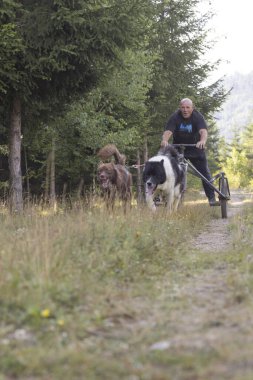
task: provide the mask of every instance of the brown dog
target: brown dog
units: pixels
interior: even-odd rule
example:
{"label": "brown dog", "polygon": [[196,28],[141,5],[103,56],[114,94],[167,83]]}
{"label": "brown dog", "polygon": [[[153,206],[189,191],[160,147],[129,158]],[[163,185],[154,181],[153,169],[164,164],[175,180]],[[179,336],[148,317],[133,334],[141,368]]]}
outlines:
{"label": "brown dog", "polygon": [[124,155],[120,154],[118,150],[114,144],[108,144],[99,150],[97,154],[103,162],[104,161],[110,158],[114,157],[115,162],[101,163],[98,167],[98,180],[102,191],[106,201],[107,207],[113,209],[115,203],[116,197],[123,201],[124,210],[126,210],[127,203],[131,204],[131,196],[132,176],[130,172],[126,169],[125,164],[126,159]]}

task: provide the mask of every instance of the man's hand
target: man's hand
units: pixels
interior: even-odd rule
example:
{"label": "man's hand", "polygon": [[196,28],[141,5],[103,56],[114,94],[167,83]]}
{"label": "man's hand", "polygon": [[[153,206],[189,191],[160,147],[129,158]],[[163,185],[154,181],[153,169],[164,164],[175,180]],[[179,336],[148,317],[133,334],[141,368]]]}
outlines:
{"label": "man's hand", "polygon": [[172,135],[172,132],[168,130],[167,130],[165,131],[164,132],[162,137],[161,146],[161,147],[165,147],[168,146],[168,141]]}
{"label": "man's hand", "polygon": [[204,141],[200,141],[196,143],[196,147],[200,149],[205,149],[206,142]]}
{"label": "man's hand", "polygon": [[200,129],[199,133],[200,135],[200,141],[196,143],[196,147],[200,149],[205,149],[207,138],[208,137],[207,130],[205,129]]}
{"label": "man's hand", "polygon": [[161,143],[161,147],[164,147],[168,146],[168,141],[164,140],[162,140]]}

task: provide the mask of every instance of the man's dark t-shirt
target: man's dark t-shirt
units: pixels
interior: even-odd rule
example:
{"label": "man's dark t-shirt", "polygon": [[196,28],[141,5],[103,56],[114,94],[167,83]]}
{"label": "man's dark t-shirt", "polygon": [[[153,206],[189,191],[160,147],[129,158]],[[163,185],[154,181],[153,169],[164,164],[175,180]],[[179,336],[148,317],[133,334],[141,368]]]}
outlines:
{"label": "man's dark t-shirt", "polygon": [[[173,134],[173,144],[196,144],[200,139],[199,129],[208,129],[204,118],[201,113],[196,110],[193,110],[192,115],[187,119],[184,118],[180,110],[174,112],[168,120],[165,126],[165,130],[170,130]],[[185,157],[195,157],[204,155],[204,150],[193,147],[186,147],[185,152]]]}

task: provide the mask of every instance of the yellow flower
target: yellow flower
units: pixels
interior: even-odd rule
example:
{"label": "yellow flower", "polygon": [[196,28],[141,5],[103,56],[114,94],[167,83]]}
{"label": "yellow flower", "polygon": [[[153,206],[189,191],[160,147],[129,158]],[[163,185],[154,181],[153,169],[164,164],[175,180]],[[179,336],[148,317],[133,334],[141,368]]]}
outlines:
{"label": "yellow flower", "polygon": [[41,312],[41,317],[45,318],[49,318],[51,315],[51,311],[48,309],[43,309]]}
{"label": "yellow flower", "polygon": [[64,327],[65,321],[62,319],[58,319],[57,321],[57,325],[62,327],[63,325]]}
{"label": "yellow flower", "polygon": [[41,216],[49,216],[50,212],[49,214],[49,210],[41,210],[40,213]]}

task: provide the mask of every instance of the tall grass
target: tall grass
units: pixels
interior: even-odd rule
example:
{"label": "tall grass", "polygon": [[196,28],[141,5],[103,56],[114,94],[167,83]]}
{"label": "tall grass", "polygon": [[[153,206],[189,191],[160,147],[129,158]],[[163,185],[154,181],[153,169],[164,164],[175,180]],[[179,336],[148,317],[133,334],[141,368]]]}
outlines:
{"label": "tall grass", "polygon": [[151,328],[160,322],[151,318],[158,298],[166,292],[170,308],[174,307],[175,289],[193,273],[204,269],[203,258],[196,263],[196,253],[190,253],[191,241],[211,218],[219,218],[219,210],[210,209],[207,204],[184,206],[177,214],[167,215],[161,207],[154,216],[144,207],[135,207],[125,215],[119,207],[112,213],[108,213],[101,204],[91,203],[74,210],[60,209],[56,212],[30,207],[23,216],[12,217],[3,213],[0,216],[1,227],[0,232],[0,258],[1,274],[0,281],[1,293],[0,300],[1,314],[0,337],[0,379],[18,378],[23,379],[61,379],[117,379],[121,377],[128,379],[168,379],[164,371],[158,369],[148,360],[142,359],[137,352],[142,350],[143,344],[149,344],[155,338]]}
{"label": "tall grass", "polygon": [[[144,208],[137,208],[124,215],[120,209],[110,214],[102,208],[91,207],[67,212],[60,210],[56,213],[46,211],[28,210],[24,216],[14,218],[7,215],[2,215],[0,236],[1,242],[1,252],[0,256],[2,269],[0,284],[4,291],[2,295],[6,302],[10,299],[22,300],[22,304],[35,302],[40,305],[53,300],[51,296],[52,288],[56,289],[64,286],[68,289],[84,290],[100,284],[105,284],[109,281],[123,282],[135,280],[136,276],[147,277],[156,270],[163,271],[174,256],[178,254],[186,248],[187,241],[198,231],[200,225],[211,216],[208,208],[200,206],[196,211],[186,207],[176,215],[169,216],[161,209],[155,216]],[[23,294],[30,295],[23,298]]]}

